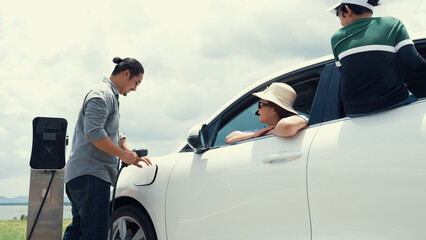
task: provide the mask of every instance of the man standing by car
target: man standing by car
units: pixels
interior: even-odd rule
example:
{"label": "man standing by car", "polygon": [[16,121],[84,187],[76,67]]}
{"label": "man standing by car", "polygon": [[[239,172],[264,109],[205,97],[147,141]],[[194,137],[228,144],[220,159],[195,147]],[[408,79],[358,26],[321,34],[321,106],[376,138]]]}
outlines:
{"label": "man standing by car", "polygon": [[341,72],[341,97],[345,113],[349,116],[359,116],[369,114],[414,102],[418,99],[409,92],[399,72],[400,63],[413,70],[426,71],[426,62],[417,51],[402,22],[394,17],[372,17],[374,7],[379,5],[379,0],[341,0],[338,4],[329,9],[338,16],[343,27],[332,36],[331,43],[335,61]]}
{"label": "man standing by car", "polygon": [[94,88],[86,95],[76,124],[70,156],[66,168],[65,177],[67,197],[71,200],[73,220],[67,228],[63,239],[107,239],[109,210],[110,190],[111,185],[116,180],[118,161],[117,157],[127,164],[142,167],[139,162],[142,161],[151,166],[149,158],[139,158],[135,152],[131,151],[125,140],[125,136],[119,130],[119,94],[126,96],[130,91],[135,91],[143,78],[144,70],[142,66],[136,59],[130,58],[122,59],[117,57],[112,60],[116,65],[110,77],[103,80],[101,84]]}

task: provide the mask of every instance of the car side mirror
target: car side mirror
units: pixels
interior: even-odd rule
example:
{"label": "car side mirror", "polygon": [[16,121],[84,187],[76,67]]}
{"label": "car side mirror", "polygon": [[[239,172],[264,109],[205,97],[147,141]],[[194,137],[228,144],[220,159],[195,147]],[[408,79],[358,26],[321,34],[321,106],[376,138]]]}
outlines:
{"label": "car side mirror", "polygon": [[204,125],[197,125],[191,128],[188,133],[187,137],[187,141],[189,146],[194,149],[196,154],[200,154],[207,150],[208,148],[208,138],[209,140],[208,132],[208,128],[206,124],[202,124]]}

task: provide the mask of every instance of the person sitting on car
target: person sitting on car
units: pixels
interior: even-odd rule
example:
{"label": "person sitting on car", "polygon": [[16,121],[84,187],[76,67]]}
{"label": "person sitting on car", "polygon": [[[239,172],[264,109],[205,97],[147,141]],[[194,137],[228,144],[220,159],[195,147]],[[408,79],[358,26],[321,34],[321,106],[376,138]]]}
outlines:
{"label": "person sitting on car", "polygon": [[259,115],[259,121],[268,125],[267,127],[260,129],[253,130],[249,132],[235,131],[231,133],[225,138],[225,142],[228,144],[272,134],[282,137],[287,137],[295,135],[298,131],[306,126],[308,121],[306,117],[298,114],[293,105],[297,95],[292,87],[284,83],[273,83],[262,92],[253,93],[253,95],[260,98],[256,115]]}
{"label": "person sitting on car", "polygon": [[426,62],[416,49],[405,27],[401,21],[392,17],[372,17],[374,7],[379,5],[379,0],[340,0],[338,4],[329,9],[333,13],[339,18],[343,27],[334,34],[331,39],[332,49],[336,64],[341,73],[341,98],[346,115],[352,117],[374,113],[414,102],[418,99],[410,93],[401,76],[398,65],[401,63],[412,70],[426,71]]}

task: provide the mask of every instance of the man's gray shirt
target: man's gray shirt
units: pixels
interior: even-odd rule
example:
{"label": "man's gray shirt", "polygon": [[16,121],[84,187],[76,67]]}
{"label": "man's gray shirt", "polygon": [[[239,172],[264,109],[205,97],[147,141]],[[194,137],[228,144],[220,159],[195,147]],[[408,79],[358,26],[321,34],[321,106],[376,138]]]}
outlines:
{"label": "man's gray shirt", "polygon": [[119,139],[124,137],[119,131],[119,94],[113,82],[109,78],[104,78],[102,82],[88,93],[85,98],[81,109],[78,118],[75,128],[70,155],[66,165],[65,178],[66,183],[75,178],[84,175],[92,175],[110,183],[114,183],[117,174],[118,158],[103,151],[95,147],[91,142],[101,140],[108,136],[115,144],[119,145]]}

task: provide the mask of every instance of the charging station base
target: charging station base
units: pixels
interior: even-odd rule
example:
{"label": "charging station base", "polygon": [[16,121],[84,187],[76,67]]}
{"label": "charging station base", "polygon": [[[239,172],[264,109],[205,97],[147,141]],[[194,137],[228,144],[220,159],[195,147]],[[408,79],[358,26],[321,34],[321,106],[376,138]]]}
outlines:
{"label": "charging station base", "polygon": [[[31,240],[62,239],[63,212],[64,190],[64,177],[65,169],[56,170],[50,189],[31,236]],[[30,232],[36,218],[49,184],[53,172],[49,170],[43,170],[31,169],[30,184],[30,188],[28,210],[27,232],[26,234],[28,239]]]}

